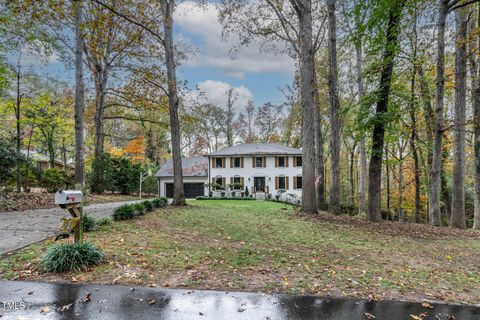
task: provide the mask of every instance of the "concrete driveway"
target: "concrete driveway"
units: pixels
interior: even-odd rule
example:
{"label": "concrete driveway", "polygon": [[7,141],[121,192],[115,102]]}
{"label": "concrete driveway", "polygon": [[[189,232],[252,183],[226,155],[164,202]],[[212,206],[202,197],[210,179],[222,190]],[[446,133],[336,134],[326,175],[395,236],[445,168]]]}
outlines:
{"label": "concrete driveway", "polygon": [[[55,235],[60,225],[62,217],[71,217],[67,212],[59,208],[52,209],[42,209],[0,213],[0,255],[10,252],[40,241]],[[116,208],[124,204],[129,203],[141,202],[142,200],[137,201],[119,202],[95,204],[85,207],[84,212],[96,218],[110,216]]]}

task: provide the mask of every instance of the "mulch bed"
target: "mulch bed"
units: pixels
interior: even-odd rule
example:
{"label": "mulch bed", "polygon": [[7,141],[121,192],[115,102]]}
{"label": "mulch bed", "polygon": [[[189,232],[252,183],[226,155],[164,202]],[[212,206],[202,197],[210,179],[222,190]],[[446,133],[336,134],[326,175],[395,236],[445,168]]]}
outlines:
{"label": "mulch bed", "polygon": [[361,217],[355,217],[347,215],[335,215],[325,212],[321,212],[315,216],[309,215],[299,215],[304,219],[316,220],[324,222],[330,222],[336,224],[346,225],[358,227],[363,229],[367,232],[372,232],[392,236],[402,236],[414,239],[440,240],[449,238],[458,239],[462,238],[473,239],[480,239],[480,232],[472,230],[468,230],[448,227],[436,227],[425,224],[410,223],[404,222],[404,223],[392,221],[384,221],[380,223],[373,223],[368,221]]}
{"label": "mulch bed", "polygon": [[11,192],[6,194],[0,194],[0,212],[16,211],[20,211],[43,208],[55,208],[54,199],[54,194],[44,193],[21,193]]}

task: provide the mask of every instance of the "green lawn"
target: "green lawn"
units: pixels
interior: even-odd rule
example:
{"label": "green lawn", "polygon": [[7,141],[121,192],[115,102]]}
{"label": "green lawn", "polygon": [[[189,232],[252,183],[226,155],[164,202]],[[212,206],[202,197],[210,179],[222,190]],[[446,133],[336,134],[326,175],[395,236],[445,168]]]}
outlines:
{"label": "green lawn", "polygon": [[107,253],[108,263],[83,272],[58,275],[43,273],[39,266],[40,255],[51,240],[32,246],[0,261],[0,278],[73,281],[135,285],[181,287],[208,289],[298,293],[341,296],[353,296],[377,299],[436,300],[455,302],[477,303],[480,295],[480,233],[397,223],[369,224],[352,217],[338,217],[322,214],[315,218],[299,216],[291,206],[273,202],[207,200],[190,202],[187,208],[165,208],[127,222],[117,222],[98,231],[88,233],[86,237]]}

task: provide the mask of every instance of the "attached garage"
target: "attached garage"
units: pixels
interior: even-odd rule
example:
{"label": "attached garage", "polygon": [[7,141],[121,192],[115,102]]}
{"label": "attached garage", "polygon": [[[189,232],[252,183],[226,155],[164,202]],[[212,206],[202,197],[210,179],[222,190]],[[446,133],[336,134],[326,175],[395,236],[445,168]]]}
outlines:
{"label": "attached garage", "polygon": [[[203,196],[208,195],[208,190],[205,186],[208,181],[208,159],[203,157],[193,157],[189,158],[182,158],[182,165],[184,188],[186,198],[194,198],[198,196]],[[159,196],[164,196],[168,198],[173,198],[173,164],[170,158],[160,169],[155,176],[158,178],[158,192]]]}
{"label": "attached garage", "polygon": [[[204,196],[205,193],[204,188],[205,190],[204,183],[184,183],[184,187],[185,197],[188,198],[195,198],[198,196]],[[166,196],[168,198],[173,198],[173,183],[167,183],[165,184]]]}

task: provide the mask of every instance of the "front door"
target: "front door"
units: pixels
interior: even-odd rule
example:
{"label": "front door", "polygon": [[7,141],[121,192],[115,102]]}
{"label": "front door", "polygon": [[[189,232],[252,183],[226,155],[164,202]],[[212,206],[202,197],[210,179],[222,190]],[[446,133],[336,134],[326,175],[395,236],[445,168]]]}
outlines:
{"label": "front door", "polygon": [[254,177],[254,185],[256,192],[265,192],[265,177]]}

